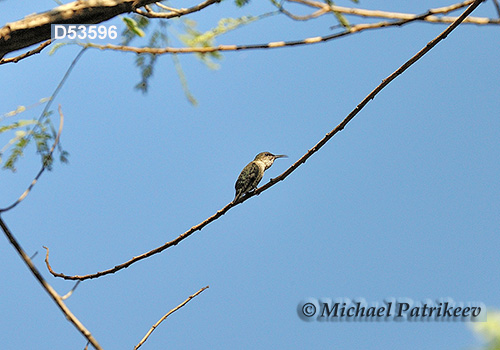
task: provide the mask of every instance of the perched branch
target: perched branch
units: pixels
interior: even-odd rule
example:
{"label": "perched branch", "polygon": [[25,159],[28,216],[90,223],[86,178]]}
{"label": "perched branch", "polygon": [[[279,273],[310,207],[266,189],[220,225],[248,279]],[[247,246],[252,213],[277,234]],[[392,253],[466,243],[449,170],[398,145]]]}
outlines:
{"label": "perched branch", "polygon": [[[218,211],[213,215],[197,225],[194,226],[173,240],[168,242],[163,245],[143,254],[134,257],[126,262],[109,269],[92,274],[84,275],[77,275],[71,276],[55,272],[49,263],[48,256],[48,250],[45,262],[50,273],[55,277],[59,277],[68,280],[84,280],[97,278],[106,275],[111,274],[128,267],[134,263],[159,253],[172,246],[176,245],[188,237],[195,232],[200,230],[226,213],[229,209],[233,207],[234,203],[228,203],[225,207]],[[243,198],[242,202],[247,199]]]}
{"label": "perched branch", "polygon": [[205,290],[209,288],[209,286],[207,286],[202,288],[197,292],[195,294],[191,295],[183,302],[163,316],[158,322],[156,322],[146,334],[143,338],[134,348],[134,350],[137,350],[149,337],[156,328],[169,316],[173,313],[181,308],[185,305],[192,299],[194,298]]}
{"label": "perched branch", "polygon": [[143,16],[150,18],[159,18],[168,19],[172,18],[179,17],[195,12],[199,11],[215,3],[218,3],[222,0],[207,0],[199,4],[190,8],[175,9],[169,8],[167,9],[171,12],[155,12],[151,10],[148,6],[145,5],[146,11],[139,9],[135,9],[134,12]]}
{"label": "perched branch", "polygon": [[266,190],[278,182],[283,180],[315,153],[329,141],[335,134],[344,129],[347,124],[383,89],[391,82],[426,54],[442,40],[446,38],[474,9],[478,7],[483,0],[475,0],[459,17],[441,33],[416,54],[385,79],[373,90],[348,114],[346,118],[331,131],[305,154],[284,172],[277,177],[271,180],[263,186],[255,190],[252,196],[257,195]]}
{"label": "perched branch", "polygon": [[28,57],[39,53],[46,47],[52,43],[52,40],[47,40],[47,41],[43,43],[36,48],[18,56],[10,58],[6,58],[0,59],[0,66],[1,64],[10,63],[16,63],[21,60]]}
{"label": "perched branch", "polygon": [[62,131],[64,123],[64,116],[63,116],[60,104],[58,110],[59,110],[60,120],[59,129],[53,144],[49,152],[45,161],[44,161],[40,170],[33,180],[29,186],[24,192],[14,203],[9,206],[5,208],[0,208],[0,213],[10,210],[17,206],[22,200],[24,200],[29,193],[35,185],[40,177],[46,169],[48,163],[52,157],[54,151],[59,141]]}
{"label": "perched branch", "polygon": [[92,345],[98,350],[102,350],[101,346],[88,330],[84,326],[72,313],[63,301],[63,299],[53,288],[50,284],[49,285],[34,265],[6,225],[2,218],[0,216],[0,226],[8,239],[32,273],[44,289],[58,306],[65,316]]}
{"label": "perched branch", "polygon": [[345,127],[365,106],[372,99],[391,82],[426,54],[457,27],[483,0],[476,0],[444,31],[431,41],[427,45],[390,75],[361,101],[348,116],[313,147],[305,153],[302,157],[283,173],[266,184],[241,198],[235,203],[231,202],[201,223],[192,227],[188,230],[173,240],[144,254],[137,256],[124,263],[117,265],[113,268],[92,274],[71,276],[54,272],[49,264],[47,255],[46,263],[49,271],[54,276],[69,280],[83,280],[97,278],[109,274],[114,273],[131,265],[136,262],[161,252],[170,247],[176,245],[194,233],[226,213],[231,208],[266,190],[278,182],[283,180],[288,176],[323,146],[338,132],[344,129]]}

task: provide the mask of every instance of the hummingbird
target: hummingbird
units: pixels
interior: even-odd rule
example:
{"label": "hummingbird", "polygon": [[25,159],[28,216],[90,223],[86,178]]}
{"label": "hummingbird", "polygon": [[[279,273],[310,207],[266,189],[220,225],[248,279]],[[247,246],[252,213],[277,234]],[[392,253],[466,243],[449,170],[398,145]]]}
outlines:
{"label": "hummingbird", "polygon": [[254,160],[244,167],[237,180],[235,184],[235,188],[236,192],[233,202],[234,203],[243,195],[257,188],[257,186],[261,180],[264,174],[265,170],[271,167],[276,159],[281,158],[286,158],[286,155],[274,155],[269,152],[261,152],[256,156]]}

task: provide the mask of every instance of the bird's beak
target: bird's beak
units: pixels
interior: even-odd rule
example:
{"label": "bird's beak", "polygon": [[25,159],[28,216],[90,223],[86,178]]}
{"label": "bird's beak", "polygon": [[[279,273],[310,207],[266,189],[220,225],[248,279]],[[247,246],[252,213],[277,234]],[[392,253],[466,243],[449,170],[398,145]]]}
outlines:
{"label": "bird's beak", "polygon": [[275,155],[275,157],[274,155],[275,159],[280,158],[288,158],[288,156],[286,155]]}

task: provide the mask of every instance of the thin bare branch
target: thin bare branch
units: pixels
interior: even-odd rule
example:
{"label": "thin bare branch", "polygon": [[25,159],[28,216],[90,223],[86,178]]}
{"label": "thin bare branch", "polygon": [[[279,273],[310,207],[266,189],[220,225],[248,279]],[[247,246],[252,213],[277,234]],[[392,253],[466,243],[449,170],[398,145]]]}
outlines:
{"label": "thin bare branch", "polygon": [[309,150],[296,162],[282,174],[271,180],[266,184],[241,198],[235,203],[231,202],[204,221],[194,226],[173,240],[144,254],[134,257],[126,262],[104,271],[86,275],[75,275],[71,276],[54,272],[49,264],[47,251],[46,265],[51,274],[57,277],[69,280],[83,280],[96,278],[113,273],[128,267],[134,263],[161,252],[170,247],[178,244],[195,232],[203,228],[226,213],[231,208],[268,189],[280,181],[282,181],[287,177],[323,146],[338,132],[344,129],[347,124],[363,109],[366,104],[391,82],[426,54],[442,40],[448,36],[483,0],[475,0],[454,22],[416,54],[390,75],[361,101],[347,117],[314,146]]}
{"label": "thin bare branch", "polygon": [[176,245],[188,237],[195,232],[200,230],[226,213],[229,209],[233,207],[234,203],[228,203],[225,207],[218,211],[213,215],[197,225],[194,226],[173,240],[168,242],[163,245],[143,254],[134,257],[126,262],[109,269],[92,274],[84,275],[75,275],[71,276],[56,272],[52,268],[48,259],[48,250],[45,262],[50,273],[55,277],[59,277],[68,280],[84,280],[97,278],[106,275],[111,274],[126,268],[139,261],[159,253],[172,246]]}
{"label": "thin bare branch", "polygon": [[171,7],[165,5],[160,2],[156,2],[155,5],[157,5],[159,7],[169,11],[178,11],[178,9]]}
{"label": "thin bare branch", "polygon": [[[133,12],[140,8],[156,2],[152,0],[95,0],[93,1],[77,1],[59,6],[49,11],[28,16],[15,22],[8,23],[0,29],[0,60],[6,54],[50,39],[50,24],[70,24],[74,23],[89,24],[95,24],[103,22],[124,13]],[[347,8],[338,6],[333,6],[327,10],[333,9],[337,12],[361,16],[378,17],[400,19],[408,19],[415,14],[402,14],[380,11]],[[197,11],[212,4],[216,0],[208,0],[188,9],[174,9],[166,7],[171,13],[167,16],[178,17],[180,13],[185,14]],[[486,24],[500,24],[500,20],[485,18],[471,18],[466,19],[465,23]],[[449,23],[454,21],[456,17],[449,17],[427,16],[424,21],[440,23]],[[326,14],[326,4],[310,0],[289,0],[322,9]],[[152,16],[152,12],[147,11],[138,11],[145,16]],[[450,5],[455,8],[460,5]],[[463,3],[467,3],[473,0],[468,0]],[[315,16],[322,14],[318,12]],[[449,6],[442,9],[451,8]]]}
{"label": "thin bare branch", "polygon": [[325,10],[324,9],[320,9],[311,14],[307,15],[296,15],[289,11],[283,7],[282,1],[272,0],[271,1],[271,3],[278,8],[279,12],[283,13],[283,14],[292,19],[298,21],[306,21],[311,19],[316,18],[324,14]]}
{"label": "thin bare branch", "polygon": [[198,291],[192,295],[191,295],[183,302],[163,316],[158,322],[156,322],[146,334],[143,338],[134,348],[134,350],[136,350],[141,346],[142,346],[156,328],[169,316],[181,308],[194,298],[205,290],[209,288],[209,286],[207,286],[202,288]]}
{"label": "thin bare branch", "polygon": [[52,42],[52,40],[47,40],[47,41],[43,43],[36,48],[18,56],[10,58],[6,58],[0,59],[0,66],[1,64],[10,63],[16,63],[23,59],[36,54],[40,53],[45,47],[49,46]]}
{"label": "thin bare branch", "polygon": [[[321,9],[322,13],[320,14],[326,14],[333,11],[347,15],[351,15],[363,17],[408,20],[417,18],[418,16],[420,21],[424,21],[434,23],[451,23],[456,20],[457,17],[440,17],[434,15],[448,13],[470,5],[474,0],[467,0],[462,2],[447,6],[428,10],[428,15],[424,17],[416,14],[394,12],[375,10],[370,10],[337,6],[328,4],[324,2],[320,2],[312,0],[286,0],[289,2],[299,3],[311,7]],[[478,24],[482,25],[487,24],[500,24],[500,20],[481,17],[469,17],[462,23]]]}
{"label": "thin bare branch", "polygon": [[[111,44],[103,45],[91,43],[76,43],[86,48],[95,48],[103,50],[109,50],[129,52],[133,52],[138,54],[145,53],[158,55],[165,54],[180,54],[207,53],[227,51],[233,51],[263,49],[269,49],[283,47],[298,46],[326,42],[360,32],[367,30],[371,30],[394,26],[401,26],[416,21],[428,20],[434,13],[444,13],[453,9],[462,7],[473,2],[473,0],[467,0],[465,2],[441,8],[431,9],[421,15],[408,14],[385,13],[387,16],[394,15],[391,19],[399,19],[394,21],[385,21],[374,23],[353,25],[341,32],[321,37],[321,36],[309,38],[301,40],[272,42],[264,44],[236,45],[221,45],[210,47],[184,47],[180,48],[168,47],[161,48],[139,47],[124,46]],[[485,18],[476,18],[476,24],[500,24],[500,19],[496,20]],[[289,0],[291,1],[304,2],[321,5],[322,7],[327,6],[327,10],[334,9],[339,12],[335,6],[330,7],[323,3],[318,3],[314,1],[298,0]],[[381,17],[382,11],[369,11],[374,17],[378,12]],[[453,22],[458,18],[453,18]],[[471,18],[467,18],[465,22]]]}
{"label": "thin bare branch", "polygon": [[102,350],[101,346],[88,330],[84,326],[73,314],[65,304],[62,298],[44,278],[32,262],[8,228],[2,218],[0,216],[0,225],[5,235],[18,253],[29,269],[41,285],[43,288],[57,305],[65,316],[90,343],[98,350]]}
{"label": "thin bare branch", "polygon": [[500,5],[498,1],[499,0],[493,0],[494,5],[498,15],[500,18]]}
{"label": "thin bare branch", "polygon": [[172,18],[179,17],[195,12],[199,11],[215,3],[218,3],[222,0],[207,0],[197,5],[189,8],[176,9],[172,8],[168,8],[169,12],[153,12],[149,6],[145,6],[146,11],[136,8],[134,12],[143,16],[150,18],[159,18],[168,19]]}
{"label": "thin bare branch", "polygon": [[72,289],[67,293],[65,295],[60,298],[63,300],[65,300],[69,298],[73,293],[74,292],[81,281],[77,281]]}
{"label": "thin bare branch", "polygon": [[53,153],[56,147],[59,142],[63,127],[64,123],[64,116],[63,116],[60,104],[58,110],[59,110],[60,120],[59,129],[53,144],[49,152],[45,161],[44,161],[40,170],[31,183],[21,196],[11,205],[5,208],[0,208],[0,213],[10,210],[17,206],[21,201],[25,199],[37,182],[40,177],[46,169],[49,162],[52,158]]}
{"label": "thin bare branch", "polygon": [[257,195],[266,190],[278,182],[283,180],[308,159],[329,141],[335,134],[344,129],[347,124],[383,89],[390,83],[426,54],[441,41],[447,37],[474,9],[478,7],[483,0],[475,0],[459,17],[441,33],[416,54],[385,79],[373,90],[349,113],[345,119],[332,130],[322,139],[288,169],[277,177],[271,180],[263,186],[255,190],[255,192],[251,195]]}
{"label": "thin bare branch", "polygon": [[210,47],[184,47],[180,48],[168,47],[162,48],[136,47],[116,45],[109,44],[103,45],[91,43],[76,43],[85,48],[96,48],[102,50],[109,50],[129,52],[133,52],[138,54],[147,53],[158,55],[165,54],[181,54],[204,53],[231,51],[253,50],[260,49],[271,49],[283,47],[299,46],[329,41],[343,37],[352,34],[361,32],[366,30],[375,29],[392,26],[399,26],[414,20],[407,20],[399,22],[381,22],[373,24],[364,24],[356,25],[342,32],[322,37],[314,37],[301,40],[291,41],[286,42],[284,41],[273,42],[262,44],[238,45],[221,45]]}

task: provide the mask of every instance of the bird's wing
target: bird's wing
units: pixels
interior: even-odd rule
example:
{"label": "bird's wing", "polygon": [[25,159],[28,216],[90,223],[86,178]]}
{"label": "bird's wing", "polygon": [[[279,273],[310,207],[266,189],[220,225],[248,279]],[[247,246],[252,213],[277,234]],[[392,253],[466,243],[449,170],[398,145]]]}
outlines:
{"label": "bird's wing", "polygon": [[253,185],[259,173],[259,168],[257,164],[251,162],[243,169],[238,178],[235,184],[236,195],[234,196],[236,201],[240,196],[249,191],[253,188]]}

